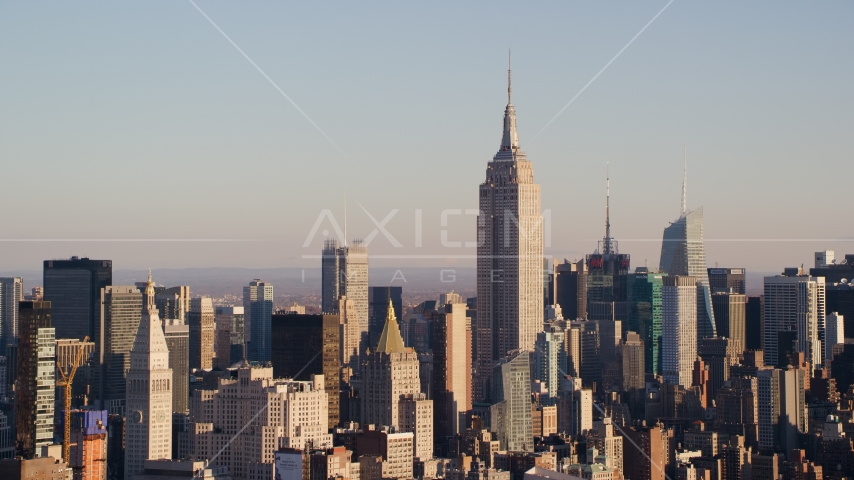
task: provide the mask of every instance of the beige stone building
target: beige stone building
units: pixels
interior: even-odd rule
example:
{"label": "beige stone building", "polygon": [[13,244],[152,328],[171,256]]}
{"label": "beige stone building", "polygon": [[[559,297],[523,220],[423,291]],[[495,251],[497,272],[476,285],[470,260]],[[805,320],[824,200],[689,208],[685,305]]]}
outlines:
{"label": "beige stone building", "polygon": [[414,349],[405,346],[395,316],[393,307],[389,301],[389,309],[385,325],[378,345],[368,353],[362,367],[363,387],[361,391],[362,425],[390,426],[397,427],[400,421],[399,406],[402,395],[421,393],[418,356]]}
{"label": "beige stone building", "polygon": [[308,442],[314,448],[332,448],[332,437],[328,432],[328,398],[322,375],[313,375],[311,381],[297,381],[273,378],[271,366],[243,366],[237,370],[237,379],[220,378],[216,390],[196,390],[191,398],[189,431],[186,435],[190,457],[212,459],[211,465],[226,466],[235,480],[249,480],[252,475],[272,475],[275,451],[281,447],[303,449]]}
{"label": "beige stone building", "polygon": [[169,367],[169,353],[155,301],[154,284],[149,271],[149,278],[143,297],[143,311],[134,343],[130,353],[130,369],[127,374],[126,395],[125,452],[125,479],[143,472],[145,460],[171,459],[172,450],[172,371]]}
{"label": "beige stone building", "polygon": [[189,327],[190,335],[189,343],[190,369],[196,369],[209,370],[213,368],[215,337],[215,317],[212,299],[208,297],[198,297],[191,299],[187,323]]}
{"label": "beige stone building", "polygon": [[434,411],[434,401],[430,400],[423,394],[408,394],[401,397],[399,405],[399,416],[398,427],[400,432],[412,432],[414,436],[414,456],[421,460],[427,460],[433,458],[434,450],[434,433],[433,429]]}
{"label": "beige stone building", "polygon": [[370,460],[363,462],[366,456],[378,456],[382,461],[382,478],[392,478],[396,479],[413,477],[414,469],[414,434],[410,432],[402,433],[392,433],[388,430],[367,430],[358,435],[356,441],[356,449],[360,458],[360,462],[363,466],[361,471],[363,480],[372,479],[376,473],[376,460]]}
{"label": "beige stone building", "polygon": [[505,110],[502,138],[499,149],[487,166],[485,179],[479,188],[479,211],[477,229],[477,316],[473,326],[475,353],[473,392],[475,402],[487,400],[491,393],[492,368],[497,361],[515,350],[533,350],[537,335],[543,328],[543,268],[544,228],[540,205],[540,185],[535,183],[532,165],[520,145],[516,125],[516,112],[511,100],[510,73],[508,69],[508,102]]}

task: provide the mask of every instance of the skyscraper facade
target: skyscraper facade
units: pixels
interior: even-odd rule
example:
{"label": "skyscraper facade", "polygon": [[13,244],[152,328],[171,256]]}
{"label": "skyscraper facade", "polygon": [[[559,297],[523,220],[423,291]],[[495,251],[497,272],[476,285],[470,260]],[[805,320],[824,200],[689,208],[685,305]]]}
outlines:
{"label": "skyscraper facade", "polygon": [[844,317],[844,326],[845,338],[854,338],[854,284],[850,281],[845,283],[826,283],[826,313],[836,312]]}
{"label": "skyscraper facade", "polygon": [[98,407],[109,411],[110,414],[125,415],[126,372],[130,369],[130,355],[138,329],[143,309],[143,294],[134,286],[108,286],[101,289],[100,320],[96,327],[95,348],[96,387],[94,392]]}
{"label": "skyscraper facade", "polygon": [[[327,313],[338,313],[340,297],[345,296],[352,304],[352,314],[347,316],[344,337],[350,339],[359,338],[359,344],[358,351],[361,353],[374,344],[369,342],[369,319],[368,256],[366,244],[359,240],[355,240],[352,245],[339,246],[336,240],[328,240],[324,245],[322,256],[322,312]],[[389,292],[393,300],[396,294]]]}
{"label": "skyscraper facade", "polygon": [[339,333],[340,343],[341,365],[347,371],[345,381],[349,382],[349,375],[353,373],[358,373],[360,368],[360,359],[364,352],[361,349],[364,337],[361,330],[361,325],[357,317],[354,302],[345,296],[341,296],[338,301]]}
{"label": "skyscraper facade", "polygon": [[770,451],[776,449],[785,452],[791,452],[792,448],[797,448],[799,433],[805,432],[807,425],[805,395],[805,371],[797,369],[782,370],[774,368],[761,369],[757,372],[759,421],[758,429],[759,435],[758,444],[760,450]]}
{"label": "skyscraper facade", "polygon": [[259,279],[254,279],[249,286],[244,286],[243,301],[245,319],[244,327],[250,331],[249,343],[247,347],[247,359],[251,361],[266,362],[270,361],[271,343],[270,345],[271,318],[273,311],[273,285],[263,282]]}
{"label": "skyscraper facade", "polygon": [[411,347],[405,347],[396,319],[393,307],[390,302],[384,328],[377,346],[368,353],[362,369],[362,379],[363,383],[361,407],[362,423],[397,427],[399,419],[399,403],[402,395],[421,393],[418,355]]}
{"label": "skyscraper facade", "polygon": [[296,380],[309,380],[315,375],[323,375],[325,383],[324,388],[328,394],[328,424],[333,428],[338,425],[340,418],[340,390],[341,376],[339,326],[338,314],[309,314],[277,313],[272,316],[272,341],[271,358],[274,378],[286,378]]}
{"label": "skyscraper facade", "polygon": [[47,301],[21,301],[19,305],[19,334],[15,407],[16,413],[16,455],[28,459],[34,458],[41,447],[52,443],[54,427],[55,390],[55,330],[52,324],[51,302]]}
{"label": "skyscraper facade", "polygon": [[516,351],[498,361],[494,369],[492,386],[494,390],[491,396],[495,401],[490,408],[491,420],[491,430],[495,431],[500,442],[502,450],[515,451],[533,451],[532,414],[530,395],[530,376],[529,353],[525,351]]}
{"label": "skyscraper facade", "polygon": [[149,272],[148,284],[143,295],[143,313],[130,355],[130,368],[127,374],[126,401],[127,412],[125,428],[125,478],[129,479],[144,470],[144,461],[151,459],[170,459],[172,450],[172,390],[173,384],[172,371],[169,367],[169,352],[155,303],[154,285]]}
{"label": "skyscraper facade", "polygon": [[627,331],[625,341],[621,344],[622,366],[622,386],[624,391],[628,392],[632,390],[642,390],[645,385],[645,350],[643,341],[640,336],[635,332]]}
{"label": "skyscraper facade", "polygon": [[827,361],[832,360],[833,356],[833,346],[845,343],[844,330],[844,317],[836,312],[831,312],[826,315],[825,325],[826,324],[823,346],[824,352],[824,360]]}
{"label": "skyscraper facade", "polygon": [[587,268],[584,260],[572,263],[565,259],[563,263],[555,263],[554,268],[554,303],[560,305],[565,319],[574,320],[587,318]]}
{"label": "skyscraper facade", "polygon": [[189,342],[190,332],[189,327],[179,320],[173,320],[165,319],[163,326],[163,333],[169,352],[169,367],[172,371],[172,411],[184,413],[188,411],[189,385]]}
{"label": "skyscraper facade", "polygon": [[519,144],[509,71],[508,69],[508,102],[505,108],[503,134],[499,149],[487,167],[486,178],[479,188],[479,203],[477,255],[477,320],[474,326],[475,348],[475,371],[474,396],[477,401],[489,398],[492,366],[511,351],[533,349],[537,333],[542,330],[543,310],[543,225],[540,206],[540,187],[534,180],[532,165]]}
{"label": "skyscraper facade", "polygon": [[560,385],[560,381],[564,374],[563,371],[567,362],[565,332],[560,329],[553,327],[538,333],[534,353],[534,370],[535,379],[541,380],[545,384],[548,391],[548,401],[556,400]]}
{"label": "skyscraper facade", "polygon": [[746,274],[744,268],[707,268],[709,281],[712,294],[720,292],[742,294],[746,294]]}
{"label": "skyscraper facade", "polygon": [[[280,448],[304,449],[308,444],[313,448],[332,448],[332,435],[328,433],[328,394],[323,388],[325,382],[320,375],[311,377],[311,381],[298,381],[273,378],[271,366],[245,365],[237,369],[237,377],[220,378],[215,390],[195,390],[191,402],[190,419],[193,430],[187,433],[188,457],[212,459],[217,456],[216,465],[227,467],[234,480],[253,480],[273,478],[275,452]],[[270,412],[259,416],[259,411]]]}
{"label": "skyscraper facade", "polygon": [[215,326],[213,301],[210,297],[197,297],[191,299],[187,320],[189,331],[189,366],[191,370],[196,369],[209,370],[213,368],[215,337]]}
{"label": "skyscraper facade", "polygon": [[698,354],[707,368],[708,374],[708,378],[706,382],[706,394],[709,399],[715,399],[719,390],[730,377],[730,367],[739,363],[739,356],[743,350],[737,339],[715,337],[717,338],[704,338],[698,350]]}
{"label": "skyscraper facade", "polygon": [[112,285],[112,262],[108,260],[93,260],[84,257],[80,258],[75,256],[67,260],[44,260],[43,280],[44,300],[51,302],[53,320],[57,327],[57,338],[74,338],[82,340],[86,336],[97,339],[95,330],[98,322],[101,289]]}
{"label": "skyscraper facade", "polygon": [[663,278],[662,296],[662,369],[664,378],[666,382],[687,387],[692,385],[692,371],[694,362],[697,356],[697,336],[696,332],[697,312],[697,281],[696,277],[676,276],[668,276]]}
{"label": "skyscraper facade", "polygon": [[[728,292],[718,292],[711,295],[712,303],[718,336],[728,338],[733,346],[740,352],[746,349],[746,308],[747,298],[744,294]],[[738,342],[734,345],[732,342]]]}
{"label": "skyscraper facade", "polygon": [[571,323],[571,330],[577,329],[580,358],[578,373],[582,380],[582,384],[586,387],[592,387],[595,385],[602,385],[602,368],[601,341],[602,333],[600,329],[600,322],[594,321],[580,321]]}
{"label": "skyscraper facade", "polygon": [[766,365],[776,365],[778,357],[778,337],[780,332],[788,331],[794,333],[797,339],[797,351],[804,353],[807,360],[814,366],[823,364],[820,334],[825,328],[825,285],[823,277],[797,275],[764,277],[764,355]]}
{"label": "skyscraper facade", "polygon": [[156,289],[155,302],[158,309],[159,315],[162,320],[180,320],[186,324],[186,315],[190,308],[190,286],[177,286],[175,287],[165,288],[161,287]]}
{"label": "skyscraper facade", "polygon": [[764,315],[764,296],[748,296],[745,308],[745,350],[762,350],[764,325],[763,317]]}
{"label": "skyscraper facade", "polygon": [[21,277],[0,277],[0,355],[5,355],[7,345],[17,337],[18,333],[18,308],[19,304],[23,299],[23,281]]}
{"label": "skyscraper facade", "polygon": [[662,295],[663,279],[667,274],[649,272],[646,268],[638,268],[634,274],[627,275],[627,284],[629,313],[628,330],[638,332],[645,346],[645,366],[646,372],[655,375],[661,375],[662,361],[661,357],[662,315]]}
{"label": "skyscraper facade", "polygon": [[224,369],[244,359],[244,330],[245,318],[244,307],[240,306],[216,306],[215,311],[216,341],[216,365]]}
{"label": "skyscraper facade", "polygon": [[690,276],[696,278],[698,283],[697,314],[697,344],[701,338],[716,336],[714,317],[711,302],[711,294],[704,250],[703,229],[703,207],[691,211],[687,210],[686,197],[686,178],[683,178],[682,201],[682,209],[680,217],[664,229],[659,270],[670,275]]}
{"label": "skyscraper facade", "polygon": [[434,404],[434,437],[437,444],[445,442],[448,437],[464,432],[466,424],[466,415],[472,410],[471,388],[472,384],[471,369],[471,345],[472,335],[470,318],[466,316],[466,305],[462,303],[447,303],[441,312],[434,315],[432,324],[433,334],[433,359],[432,384]]}
{"label": "skyscraper facade", "polygon": [[605,235],[594,253],[586,256],[586,264],[588,269],[587,282],[587,304],[588,318],[592,320],[626,320],[627,314],[627,286],[626,279],[630,266],[630,255],[619,253],[618,241],[611,237],[610,214],[610,182],[608,177],[607,183]]}

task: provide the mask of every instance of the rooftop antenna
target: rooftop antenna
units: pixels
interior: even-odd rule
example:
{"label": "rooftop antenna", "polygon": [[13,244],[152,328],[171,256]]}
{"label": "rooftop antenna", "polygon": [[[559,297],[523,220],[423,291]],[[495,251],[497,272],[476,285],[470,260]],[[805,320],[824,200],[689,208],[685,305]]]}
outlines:
{"label": "rooftop antenna", "polygon": [[348,243],[347,238],[347,209],[346,192],[344,195],[344,237],[343,246],[346,247]]}
{"label": "rooftop antenna", "polygon": [[687,211],[687,202],[686,198],[687,192],[686,188],[687,176],[687,148],[688,147],[684,146],[684,154],[683,181],[682,190],[681,209],[681,213],[684,215]]}
{"label": "rooftop antenna", "polygon": [[609,161],[606,164],[606,233],[603,244],[603,254],[612,254],[612,245],[610,231],[609,204],[610,191],[609,168]]}
{"label": "rooftop antenna", "polygon": [[511,101],[512,95],[512,89],[511,66],[511,49],[508,48],[508,105],[512,103]]}

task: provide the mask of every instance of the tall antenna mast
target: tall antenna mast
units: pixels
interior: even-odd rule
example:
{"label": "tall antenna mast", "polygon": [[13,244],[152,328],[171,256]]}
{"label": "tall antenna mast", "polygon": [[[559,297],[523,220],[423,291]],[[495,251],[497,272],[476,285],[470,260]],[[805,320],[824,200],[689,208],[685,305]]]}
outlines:
{"label": "tall antenna mast", "polygon": [[612,244],[610,232],[609,200],[610,194],[609,166],[609,163],[606,163],[606,233],[603,246],[603,254],[612,254]]}
{"label": "tall antenna mast", "polygon": [[687,192],[686,186],[687,180],[687,148],[688,147],[684,146],[684,153],[683,182],[682,188],[681,209],[681,213],[684,215],[687,211],[687,202],[686,198]]}
{"label": "tall antenna mast", "polygon": [[344,237],[343,246],[346,247],[348,243],[347,238],[347,209],[346,192],[344,195]]}
{"label": "tall antenna mast", "polygon": [[511,51],[512,50],[508,49],[508,105],[512,103],[512,88],[511,67]]}

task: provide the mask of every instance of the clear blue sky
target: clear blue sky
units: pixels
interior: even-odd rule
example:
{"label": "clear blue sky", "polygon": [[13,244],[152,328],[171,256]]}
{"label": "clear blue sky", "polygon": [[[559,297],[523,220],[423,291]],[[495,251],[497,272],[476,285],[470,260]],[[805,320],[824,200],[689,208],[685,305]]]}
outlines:
{"label": "clear blue sky", "polygon": [[[850,218],[854,111],[854,5],[850,2],[704,2],[677,0],[534,142],[534,136],[667,2],[372,2],[237,2],[198,0],[198,4],[347,154],[343,155],[318,131],[188,2],[0,2],[0,129],[2,238],[70,239],[251,239],[255,242],[0,242],[0,269],[39,269],[41,259],[80,255],[114,259],[116,268],[228,266],[317,266],[318,261],[301,256],[320,253],[320,233],[308,249],[301,247],[322,208],[342,217],[345,193],[349,204],[349,236],[367,236],[374,228],[359,203],[379,221],[394,208],[401,209],[386,226],[404,247],[395,248],[380,234],[369,246],[374,254],[471,254],[474,250],[440,248],[440,211],[477,207],[477,188],[498,145],[506,91],[507,48],[513,49],[513,82],[520,137],[542,189],[542,206],[552,212],[552,241],[545,253],[569,258],[591,252],[603,233],[605,164],[611,164],[613,233],[636,265],[657,265],[660,245],[661,232],[679,213],[683,144],[688,147],[688,204],[705,207],[707,262],[769,272],[810,260],[813,251],[825,248],[854,253]],[[474,217],[458,216],[448,221],[449,240],[474,241]],[[474,264],[470,260],[376,260],[375,265]],[[415,209],[423,209],[423,248],[414,248]],[[730,242],[721,239],[839,239],[807,242]]]}

